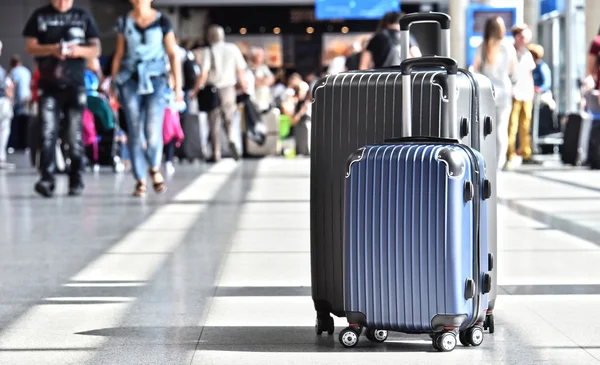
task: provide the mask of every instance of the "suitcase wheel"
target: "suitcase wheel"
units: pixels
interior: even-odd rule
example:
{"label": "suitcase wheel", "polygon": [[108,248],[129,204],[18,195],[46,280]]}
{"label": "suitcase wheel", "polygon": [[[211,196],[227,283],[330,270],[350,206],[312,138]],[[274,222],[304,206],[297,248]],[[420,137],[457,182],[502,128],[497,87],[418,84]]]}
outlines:
{"label": "suitcase wheel", "polygon": [[470,346],[470,344],[467,340],[466,333],[466,331],[461,331],[459,334],[459,340],[462,345],[466,347]]}
{"label": "suitcase wheel", "polygon": [[383,343],[387,339],[388,335],[388,331],[385,330],[373,329],[370,328],[366,330],[366,336],[368,340],[372,342]]}
{"label": "suitcase wheel", "polygon": [[352,327],[348,327],[346,328],[340,332],[339,336],[339,340],[342,345],[347,348],[351,348],[356,346],[358,342],[359,338],[359,333]]}
{"label": "suitcase wheel", "polygon": [[490,335],[494,333],[494,315],[492,314],[487,314],[484,323],[484,329],[489,331]]}
{"label": "suitcase wheel", "polygon": [[452,332],[442,332],[434,337],[432,341],[433,347],[437,350],[441,352],[449,352],[454,350],[457,344],[456,335]]}
{"label": "suitcase wheel", "polygon": [[317,335],[321,335],[323,332],[327,332],[329,335],[333,335],[334,331],[334,321],[332,317],[326,316],[328,317],[317,317],[315,327],[315,331]]}
{"label": "suitcase wheel", "polygon": [[466,340],[468,341],[471,346],[475,346],[476,347],[481,345],[483,341],[483,329],[479,326],[474,326],[467,330],[465,336],[466,334]]}

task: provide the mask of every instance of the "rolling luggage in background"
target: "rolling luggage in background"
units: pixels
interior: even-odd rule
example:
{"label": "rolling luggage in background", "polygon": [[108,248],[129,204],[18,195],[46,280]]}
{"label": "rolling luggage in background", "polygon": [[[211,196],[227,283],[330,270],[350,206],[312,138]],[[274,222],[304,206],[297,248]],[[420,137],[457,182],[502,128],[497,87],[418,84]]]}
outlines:
{"label": "rolling luggage in background", "polygon": [[[315,87],[312,115],[311,158],[311,254],[312,296],[317,313],[316,330],[317,334],[334,331],[331,313],[339,317],[344,317],[342,252],[343,242],[343,198],[346,158],[362,146],[380,143],[398,136],[403,127],[402,118],[402,74],[398,67],[384,69],[343,73],[321,79]],[[460,68],[456,79],[459,96],[457,102],[458,126],[461,143],[468,145],[481,152],[486,161],[488,178],[494,185],[496,179],[497,165],[495,116],[496,112],[491,82],[484,75],[474,75]],[[413,111],[411,129],[413,136],[442,137],[443,118],[446,108],[442,95],[447,83],[447,72],[432,58],[418,59],[419,69],[413,76],[411,81],[413,98],[411,105]],[[436,21],[440,23],[442,35],[442,55],[449,55],[450,21],[449,15],[438,13],[417,13],[404,16],[401,21],[403,42],[402,51],[404,55],[408,54],[409,27],[413,22]],[[488,201],[488,240],[490,252],[496,255],[496,195],[495,190]],[[496,288],[494,284],[490,294],[489,309],[493,311],[496,295]],[[494,317],[490,314],[490,324]]]}
{"label": "rolling luggage in background", "polygon": [[565,118],[564,127],[564,141],[560,148],[561,159],[564,164],[578,166],[587,164],[589,148],[590,136],[592,130],[594,126],[600,124],[600,107],[598,104],[598,90],[585,93],[586,104],[586,108],[577,113],[568,114]]}
{"label": "rolling luggage in background", "polygon": [[244,137],[245,143],[244,147],[246,156],[259,157],[279,155],[281,152],[281,148],[279,140],[279,126],[280,110],[277,108],[272,108],[261,115],[265,123],[267,130],[265,143],[262,146],[246,136]]}
{"label": "rolling luggage in background", "polygon": [[588,163],[591,169],[596,170],[600,170],[600,123],[596,123],[598,124],[594,125],[590,134],[588,154]]}
{"label": "rolling luggage in background", "polygon": [[196,159],[200,159],[204,158],[203,151],[203,145],[201,141],[200,124],[200,120],[199,115],[191,112],[186,112],[181,115],[180,123],[184,134],[184,138],[180,146],[176,151],[176,154],[180,161],[185,160],[192,162]]}
{"label": "rolling luggage in background", "polygon": [[[555,104],[551,107],[546,101],[551,98],[551,93],[541,94],[538,91],[535,95],[533,102],[531,133],[531,141],[532,149],[534,154],[552,154],[562,143],[562,135],[560,125],[555,113]],[[553,100],[549,100],[554,103]]]}
{"label": "rolling luggage in background", "polygon": [[[483,324],[488,306],[487,295],[491,289],[491,281],[487,242],[487,200],[491,195],[491,183],[485,178],[485,163],[481,154],[464,145],[458,143],[457,128],[450,125],[448,138],[417,137],[399,138],[387,144],[371,145],[359,149],[348,158],[345,177],[344,291],[346,315],[351,326],[340,332],[339,339],[344,347],[355,347],[359,336],[356,326],[366,327],[367,339],[376,342],[385,342],[388,330],[410,333],[432,333],[433,345],[439,351],[452,351],[457,343],[457,333],[464,345],[479,346],[483,340]],[[448,105],[456,105],[455,81],[456,67],[448,71]],[[410,102],[410,67],[405,76],[403,103]],[[455,109],[444,120],[458,122]],[[404,108],[405,120],[410,121],[410,108]],[[410,134],[410,123],[406,123],[402,134]]]}

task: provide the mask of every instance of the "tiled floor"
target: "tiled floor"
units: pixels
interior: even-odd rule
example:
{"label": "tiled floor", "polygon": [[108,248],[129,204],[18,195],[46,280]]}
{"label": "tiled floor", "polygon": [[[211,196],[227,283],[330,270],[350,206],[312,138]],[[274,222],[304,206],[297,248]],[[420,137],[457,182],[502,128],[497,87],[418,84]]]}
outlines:
{"label": "tiled floor", "polygon": [[[0,174],[0,364],[395,364],[600,364],[600,173],[583,170],[533,169],[501,174],[499,184],[499,278],[500,292],[496,312],[496,334],[487,335],[481,348],[457,348],[453,353],[436,353],[427,336],[391,335],[386,344],[374,345],[363,339],[355,350],[344,349],[337,340],[337,332],[346,325],[344,319],[336,319],[336,336],[316,336],[313,328],[315,316],[310,295],[309,212],[309,159],[268,159],[235,163],[227,160],[215,166],[180,165],[165,195],[136,199],[129,196],[134,186],[130,175],[105,172],[88,176],[85,196],[70,199],[62,193],[53,200],[40,199],[31,192],[35,176],[27,167]],[[59,189],[65,190],[65,181],[60,180]]]}

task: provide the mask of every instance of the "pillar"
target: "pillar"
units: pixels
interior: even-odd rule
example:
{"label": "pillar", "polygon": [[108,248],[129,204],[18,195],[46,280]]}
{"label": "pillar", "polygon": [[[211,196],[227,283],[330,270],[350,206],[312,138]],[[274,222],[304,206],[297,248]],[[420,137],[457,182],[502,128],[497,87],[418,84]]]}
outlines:
{"label": "pillar", "polygon": [[451,17],[451,57],[455,59],[460,67],[466,67],[466,9],[469,4],[469,0],[450,0],[449,5],[449,14]]}
{"label": "pillar", "polygon": [[540,0],[524,0],[523,9],[524,22],[529,25],[532,32],[532,42],[538,43],[537,32],[538,34],[538,26],[540,11]]}
{"label": "pillar", "polygon": [[600,1],[596,0],[586,0],[585,4],[586,38],[586,45],[589,45],[597,34],[600,27]]}

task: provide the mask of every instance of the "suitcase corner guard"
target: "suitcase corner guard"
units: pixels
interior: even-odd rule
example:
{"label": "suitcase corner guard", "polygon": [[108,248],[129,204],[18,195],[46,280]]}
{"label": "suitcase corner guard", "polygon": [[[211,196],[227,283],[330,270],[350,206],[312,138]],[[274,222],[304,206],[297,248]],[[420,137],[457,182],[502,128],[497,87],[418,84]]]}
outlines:
{"label": "suitcase corner guard", "polygon": [[447,169],[447,173],[450,178],[461,178],[465,172],[465,162],[461,156],[461,153],[457,150],[450,148],[441,148],[436,156],[436,160],[441,161],[446,165]]}
{"label": "suitcase corner guard", "polygon": [[439,314],[435,315],[431,321],[431,326],[434,332],[442,331],[447,328],[460,328],[465,321],[466,321],[468,317],[466,314],[456,315],[443,315]]}
{"label": "suitcase corner guard", "polygon": [[347,160],[347,164],[346,173],[345,177],[347,178],[350,176],[351,168],[354,163],[359,161],[363,158],[366,147],[361,147],[353,153],[351,154]]}
{"label": "suitcase corner guard", "polygon": [[367,323],[365,314],[361,312],[353,312],[347,311],[346,314],[347,319],[350,324],[358,325],[363,326]]}

